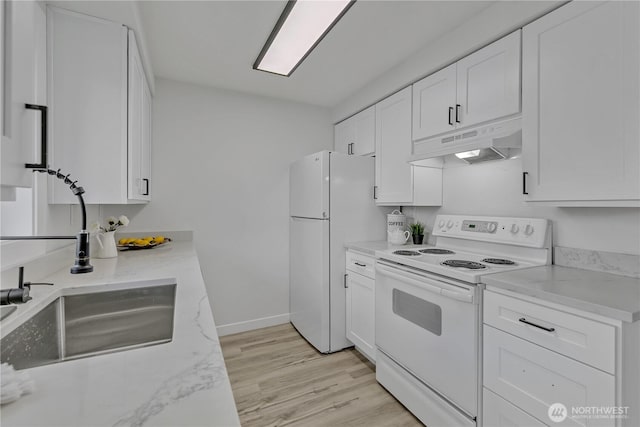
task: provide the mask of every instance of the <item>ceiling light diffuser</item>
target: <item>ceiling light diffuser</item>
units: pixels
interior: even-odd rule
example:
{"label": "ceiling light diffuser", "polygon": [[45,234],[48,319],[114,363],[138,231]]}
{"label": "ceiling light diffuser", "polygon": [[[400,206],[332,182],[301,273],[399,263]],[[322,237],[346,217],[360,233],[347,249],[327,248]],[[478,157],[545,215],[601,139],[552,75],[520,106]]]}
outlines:
{"label": "ceiling light diffuser", "polygon": [[356,0],[289,0],[267,41],[252,68],[285,76],[290,76],[295,70],[353,4]]}

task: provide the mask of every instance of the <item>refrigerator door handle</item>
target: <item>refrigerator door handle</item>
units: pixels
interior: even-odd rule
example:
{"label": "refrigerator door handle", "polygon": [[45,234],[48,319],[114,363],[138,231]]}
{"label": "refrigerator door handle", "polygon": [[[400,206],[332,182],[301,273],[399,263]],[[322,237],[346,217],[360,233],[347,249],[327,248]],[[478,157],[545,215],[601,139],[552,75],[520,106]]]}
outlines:
{"label": "refrigerator door handle", "polygon": [[346,272],[344,275],[344,288],[348,288],[348,286],[347,279],[348,275]]}

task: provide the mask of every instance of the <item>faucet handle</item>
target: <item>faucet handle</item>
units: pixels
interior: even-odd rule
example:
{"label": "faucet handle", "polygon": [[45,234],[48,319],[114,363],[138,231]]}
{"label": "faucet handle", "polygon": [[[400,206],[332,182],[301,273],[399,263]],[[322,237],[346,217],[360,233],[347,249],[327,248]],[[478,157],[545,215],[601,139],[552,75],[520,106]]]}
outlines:
{"label": "faucet handle", "polygon": [[[29,290],[31,286],[38,285],[47,285],[52,286],[55,284],[51,283],[43,283],[23,282],[24,274],[24,268],[25,267],[21,266],[19,268],[18,289],[25,289]],[[26,294],[28,297],[28,290]],[[28,298],[31,299],[31,297]]]}
{"label": "faucet handle", "polygon": [[23,281],[24,275],[24,267],[20,266],[19,269],[18,288],[0,290],[0,305],[17,304],[26,303],[33,298],[29,295],[32,285],[53,285],[53,283],[37,283],[25,282]]}

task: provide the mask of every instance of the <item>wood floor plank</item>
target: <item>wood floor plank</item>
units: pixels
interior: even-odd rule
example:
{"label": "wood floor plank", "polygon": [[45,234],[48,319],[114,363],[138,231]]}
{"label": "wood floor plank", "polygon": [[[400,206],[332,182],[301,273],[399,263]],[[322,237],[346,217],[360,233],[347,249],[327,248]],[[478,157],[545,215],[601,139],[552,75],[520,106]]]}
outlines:
{"label": "wood floor plank", "polygon": [[222,337],[220,340],[242,427],[266,427],[270,426],[317,427],[327,426],[404,427],[422,426],[423,425],[375,380],[375,367],[353,348],[326,355],[318,352],[298,334],[290,324],[286,324]]}

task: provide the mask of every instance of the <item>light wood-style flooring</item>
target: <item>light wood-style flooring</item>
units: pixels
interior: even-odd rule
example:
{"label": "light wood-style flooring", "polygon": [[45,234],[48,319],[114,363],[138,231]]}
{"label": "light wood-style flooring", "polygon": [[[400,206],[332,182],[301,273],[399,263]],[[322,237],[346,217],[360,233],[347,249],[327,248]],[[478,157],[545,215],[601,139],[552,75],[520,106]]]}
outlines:
{"label": "light wood-style flooring", "polygon": [[420,422],[375,381],[375,367],[354,348],[327,355],[318,352],[300,336],[290,323],[267,328],[221,337],[222,348],[242,427],[289,426],[365,426],[369,427],[388,426],[423,426]]}

